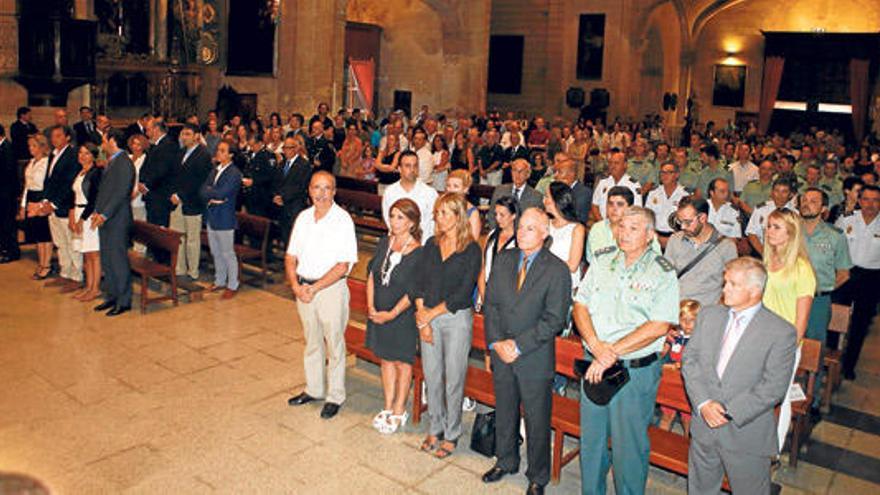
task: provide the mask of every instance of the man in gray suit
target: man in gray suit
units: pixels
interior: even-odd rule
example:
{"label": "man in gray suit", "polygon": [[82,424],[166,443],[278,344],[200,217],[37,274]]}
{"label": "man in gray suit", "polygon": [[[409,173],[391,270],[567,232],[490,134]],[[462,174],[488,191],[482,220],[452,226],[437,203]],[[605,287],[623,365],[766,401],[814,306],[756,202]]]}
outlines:
{"label": "man in gray suit", "polygon": [[521,212],[533,207],[538,208],[542,208],[543,199],[542,195],[527,183],[531,173],[531,166],[527,160],[521,158],[513,161],[511,165],[512,176],[513,182],[496,186],[491,199],[487,219],[488,226],[490,231],[497,226],[495,218],[495,205],[500,198],[507,196],[514,197],[519,203]]}
{"label": "man in gray suit", "polygon": [[101,263],[104,276],[104,302],[96,307],[96,311],[109,310],[106,316],[115,316],[130,311],[132,295],[130,266],[127,254],[130,228],[133,222],[130,197],[135,183],[135,168],[129,157],[121,148],[125,144],[123,131],[111,128],[103,137],[102,147],[109,160],[101,181],[92,220],[92,226],[99,229]]}
{"label": "man in gray suit", "polygon": [[761,304],[767,273],[760,261],[750,257],[740,257],[727,263],[724,278],[723,305],[706,306],[699,314],[693,334],[683,356],[682,372],[694,413],[691,428],[692,439],[689,452],[688,490],[690,494],[719,493],[725,471],[734,493],[770,494],[770,459],[779,452],[774,407],[782,401],[788,388],[794,363],[797,337],[794,327]]}
{"label": "man in gray suit", "polygon": [[486,290],[485,317],[486,340],[491,352],[494,388],[496,396],[496,448],[497,464],[481,477],[486,484],[498,481],[504,476],[519,471],[519,444],[520,404],[525,414],[528,466],[526,474],[530,482],[528,494],[540,494],[550,478],[550,423],[552,399],[551,393],[555,367],[555,336],[564,329],[571,300],[570,276],[567,265],[543,246],[549,232],[549,220],[545,212],[537,208],[530,208],[522,214],[516,234],[518,249],[504,250],[496,258]]}

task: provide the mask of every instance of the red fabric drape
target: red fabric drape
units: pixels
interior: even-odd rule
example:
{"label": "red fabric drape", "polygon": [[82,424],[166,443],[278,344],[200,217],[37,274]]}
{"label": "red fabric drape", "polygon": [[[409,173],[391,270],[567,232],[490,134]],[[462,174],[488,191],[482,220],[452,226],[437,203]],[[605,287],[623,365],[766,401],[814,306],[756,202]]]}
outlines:
{"label": "red fabric drape", "polygon": [[362,97],[366,104],[368,110],[372,109],[374,87],[375,71],[375,65],[373,60],[358,60],[350,59],[349,62],[355,76],[358,87]]}
{"label": "red fabric drape", "polygon": [[852,110],[853,130],[856,139],[860,142],[864,136],[866,121],[866,116],[868,100],[869,84],[869,61],[864,59],[851,59],[850,64],[850,93]]}
{"label": "red fabric drape", "polygon": [[762,87],[759,111],[759,132],[764,135],[768,129],[777,97],[782,76],[785,59],[780,56],[771,56],[764,59],[764,63]]}

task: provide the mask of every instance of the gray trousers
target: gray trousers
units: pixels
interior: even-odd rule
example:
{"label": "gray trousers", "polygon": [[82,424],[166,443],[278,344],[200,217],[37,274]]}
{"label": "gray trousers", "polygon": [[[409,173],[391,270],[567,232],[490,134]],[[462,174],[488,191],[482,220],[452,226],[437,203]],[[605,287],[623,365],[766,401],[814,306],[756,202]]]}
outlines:
{"label": "gray trousers", "polygon": [[688,491],[690,495],[716,494],[720,493],[724,474],[726,473],[733,493],[761,495],[770,494],[771,485],[770,456],[754,455],[728,451],[717,445],[708,444],[692,439],[690,443],[688,466]]}
{"label": "gray trousers", "polygon": [[235,230],[231,229],[227,230],[214,230],[208,227],[207,231],[210,251],[213,258],[215,274],[214,279],[214,285],[236,291],[239,286],[239,278],[238,261],[234,249],[234,240]]}
{"label": "gray trousers", "polygon": [[444,439],[452,441],[457,440],[463,431],[461,426],[463,394],[472,336],[472,310],[468,308],[439,316],[431,322],[433,333],[433,344],[421,343],[421,354],[427,392],[428,410],[430,416],[429,435],[443,435]]}

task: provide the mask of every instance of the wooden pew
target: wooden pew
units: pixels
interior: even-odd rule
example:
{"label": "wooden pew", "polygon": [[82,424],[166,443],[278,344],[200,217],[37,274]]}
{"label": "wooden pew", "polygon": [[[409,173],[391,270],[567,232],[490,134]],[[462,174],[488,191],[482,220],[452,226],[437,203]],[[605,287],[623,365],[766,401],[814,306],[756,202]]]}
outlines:
{"label": "wooden pew", "polygon": [[[238,212],[236,216],[238,224],[237,232],[243,235],[241,242],[234,245],[234,249],[239,261],[239,272],[243,273],[243,262],[255,260],[259,262],[261,286],[265,287],[268,277],[268,267],[267,260],[272,223],[270,219],[263,217],[242,212]],[[258,248],[252,246],[244,243],[244,237],[258,240],[260,247]]]}
{"label": "wooden pew", "polygon": [[845,340],[849,329],[852,312],[852,305],[831,304],[831,319],[829,323],[828,330],[830,332],[839,333],[837,349],[826,349],[823,362],[828,372],[825,378],[825,383],[823,389],[822,406],[826,408],[830,407],[832,392],[839,387],[841,378],[842,353],[846,343]]}
{"label": "wooden pew", "polygon": [[336,176],[337,190],[344,189],[365,192],[375,194],[378,192],[378,181],[372,180],[365,180],[342,176]]}
{"label": "wooden pew", "polygon": [[[579,447],[567,453],[563,452],[565,435],[580,439],[580,410],[579,395],[574,398],[564,397],[553,393],[552,401],[551,427],[553,431],[553,439],[551,461],[551,479],[554,484],[559,482],[562,468],[579,455]],[[580,381],[574,370],[575,359],[584,358],[584,349],[578,338],[565,338],[557,337],[555,341],[556,357],[556,372],[572,379]]]}
{"label": "wooden pew", "polygon": [[797,369],[796,376],[802,376],[806,378],[806,385],[802,386],[806,399],[791,403],[792,423],[790,446],[789,465],[796,468],[800,445],[807,438],[803,438],[809,431],[810,408],[813,401],[813,393],[815,381],[822,364],[822,343],[816,340],[804,338],[801,345],[801,358]]}
{"label": "wooden pew", "polygon": [[376,194],[367,192],[344,189],[337,189],[335,197],[337,203],[350,213],[355,226],[376,233],[383,236],[388,230],[382,215],[382,197]]}
{"label": "wooden pew", "polygon": [[[135,219],[131,232],[132,240],[145,245],[148,249],[166,251],[170,256],[170,261],[168,265],[158,263],[135,251],[129,251],[128,255],[132,271],[140,275],[141,279],[141,313],[146,313],[146,306],[150,303],[171,300],[176,307],[178,303],[178,283],[175,270],[182,234],[176,231]],[[148,287],[150,278],[160,279],[168,277],[171,287],[171,294],[155,297],[150,297]]]}

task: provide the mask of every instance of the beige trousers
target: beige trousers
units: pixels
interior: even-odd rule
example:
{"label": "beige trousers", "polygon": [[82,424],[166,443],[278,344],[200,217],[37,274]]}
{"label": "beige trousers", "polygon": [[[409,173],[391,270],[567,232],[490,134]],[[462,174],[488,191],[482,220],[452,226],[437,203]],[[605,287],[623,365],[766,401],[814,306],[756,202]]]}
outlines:
{"label": "beige trousers", "polygon": [[71,280],[80,281],[84,280],[82,271],[83,263],[82,253],[75,251],[73,243],[74,234],[70,229],[68,223],[68,218],[59,218],[53,214],[49,214],[48,221],[52,240],[57,249],[61,277]]}
{"label": "beige trousers", "polygon": [[199,275],[199,264],[201,252],[201,239],[202,215],[183,215],[182,208],[179,204],[171,213],[170,218],[170,228],[183,233],[177,259],[176,272],[177,276],[188,275],[193,279],[198,279]]}
{"label": "beige trousers", "polygon": [[[317,293],[310,303],[296,302],[305,337],[304,363],[306,382],[306,394],[316,398],[324,398],[328,403],[342,404],[346,399],[345,384],[346,349],[344,335],[349,315],[349,292],[345,278]],[[327,362],[326,379],[327,384],[325,388],[325,361]]]}

